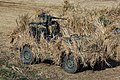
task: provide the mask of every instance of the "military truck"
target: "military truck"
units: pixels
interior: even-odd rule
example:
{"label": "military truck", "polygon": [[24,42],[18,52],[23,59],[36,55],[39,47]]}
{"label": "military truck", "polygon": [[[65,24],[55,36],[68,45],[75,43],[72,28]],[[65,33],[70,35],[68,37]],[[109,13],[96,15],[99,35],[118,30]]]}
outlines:
{"label": "military truck", "polygon": [[[93,69],[96,62],[101,62],[105,60],[106,56],[109,56],[105,54],[106,50],[104,50],[103,41],[97,41],[95,42],[93,37],[91,36],[82,35],[76,34],[70,34],[69,36],[65,36],[61,30],[59,23],[55,20],[58,19],[66,20],[67,19],[54,17],[45,13],[43,13],[37,16],[43,20],[39,22],[32,22],[28,23],[24,22],[27,24],[27,27],[23,29],[24,31],[18,34],[20,36],[18,36],[15,44],[17,44],[17,46],[20,52],[20,58],[23,64],[32,64],[36,63],[43,62],[46,60],[50,60],[51,61],[55,64],[61,66],[66,72],[71,73],[75,73],[79,70],[90,65]],[[114,30],[118,32],[120,31],[119,29],[118,29]],[[12,39],[12,42],[14,42],[14,39]]]}

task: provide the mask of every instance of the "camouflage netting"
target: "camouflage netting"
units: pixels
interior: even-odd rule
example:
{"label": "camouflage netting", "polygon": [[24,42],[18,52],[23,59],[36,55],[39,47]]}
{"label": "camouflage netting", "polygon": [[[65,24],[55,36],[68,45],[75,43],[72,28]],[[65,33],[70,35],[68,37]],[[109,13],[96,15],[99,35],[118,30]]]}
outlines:
{"label": "camouflage netting", "polygon": [[29,26],[28,25],[30,21],[29,22],[30,18],[28,14],[27,14],[25,15],[20,16],[18,20],[16,20],[17,24],[18,27],[12,32],[11,37],[12,38],[11,42],[13,45],[14,50],[16,48],[21,49],[19,48],[23,48],[24,45],[27,44],[31,45],[33,53],[34,52],[38,51],[36,49],[38,48],[36,47],[37,45],[35,42],[33,37],[29,34],[30,32]]}
{"label": "camouflage netting", "polygon": [[30,45],[30,47],[32,50],[34,58],[40,59],[39,58],[43,61],[45,59],[50,59],[50,58],[58,64],[60,59],[59,60],[60,56],[60,53],[59,55],[61,43],[61,39],[58,39],[54,41],[55,40],[52,40],[48,43],[46,39],[45,40],[43,35],[45,34],[41,34],[40,43],[36,41],[36,40],[31,33],[31,30],[28,24],[30,23],[30,18],[28,14],[25,15],[22,16],[21,15],[17,21],[17,23],[18,27],[12,32],[11,37],[12,38],[11,42],[13,45],[13,49],[22,49],[24,45],[25,46],[26,44]]}
{"label": "camouflage netting", "polygon": [[[104,61],[109,65],[107,62],[107,59],[111,58],[112,59],[117,60],[115,59],[119,60],[120,52],[120,31],[116,32],[115,29],[120,28],[120,24],[119,23],[120,19],[120,15],[119,13],[120,9],[118,5],[117,7],[109,9],[110,8],[99,10],[91,10],[85,9],[75,8],[70,11],[66,11],[66,15],[63,15],[68,17],[68,21],[65,26],[66,27],[67,25],[67,27],[66,31],[63,27],[63,32],[66,36],[70,35],[74,33],[76,33],[82,36],[86,36],[87,37],[82,37],[85,39],[78,41],[80,42],[75,42],[75,44],[71,45],[72,48],[76,56],[76,58],[78,58],[79,55],[80,56],[82,59],[83,64],[88,63],[92,66],[94,66],[97,61]],[[73,45],[81,45],[81,51],[79,52],[79,50]],[[78,54],[79,53],[80,53],[80,55]]]}
{"label": "camouflage netting", "polygon": [[[37,56],[44,59],[48,53],[48,56],[51,56],[54,61],[58,63],[60,59],[61,49],[63,49],[65,50],[66,54],[70,53],[68,52],[72,52],[77,60],[78,57],[80,57],[83,65],[84,63],[85,67],[88,63],[89,64],[93,67],[97,61],[104,61],[109,65],[107,62],[107,59],[112,58],[110,59],[120,60],[120,33],[115,31],[116,28],[120,28],[120,15],[119,13],[120,9],[119,7],[115,7],[117,8],[98,10],[91,10],[75,8],[69,8],[72,9],[67,11],[63,14],[62,14],[65,18],[66,16],[68,20],[62,23],[61,24],[61,32],[63,35],[63,37],[70,37],[70,35],[75,34],[77,34],[81,36],[80,40],[72,40],[72,43],[65,43],[63,39],[59,39],[54,42],[54,40],[52,43],[52,41],[48,44],[45,39],[41,38],[41,42],[40,45],[36,44],[35,39],[30,35],[29,34],[29,28],[28,24],[30,21],[29,16],[27,15],[21,16],[20,21],[16,23],[18,23],[18,28],[13,32],[12,37],[15,41],[12,43],[15,45],[19,48],[26,44],[27,43],[31,45],[33,53],[36,53]],[[80,49],[77,48],[80,47]],[[62,48],[61,47],[62,45]]]}

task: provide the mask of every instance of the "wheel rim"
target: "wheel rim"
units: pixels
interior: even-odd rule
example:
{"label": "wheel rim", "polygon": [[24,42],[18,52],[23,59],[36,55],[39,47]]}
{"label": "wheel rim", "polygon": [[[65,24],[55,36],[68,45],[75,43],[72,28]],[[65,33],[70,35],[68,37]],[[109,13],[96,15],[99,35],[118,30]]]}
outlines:
{"label": "wheel rim", "polygon": [[72,69],[74,66],[74,61],[70,60],[68,60],[67,63],[68,68]]}
{"label": "wheel rim", "polygon": [[74,57],[70,55],[71,56],[66,57],[68,56],[65,56],[63,62],[62,66],[65,71],[69,73],[76,73],[78,69],[78,64],[75,63],[76,60],[74,60]]}
{"label": "wheel rim", "polygon": [[32,51],[31,51],[29,47],[25,46],[22,51],[21,54],[21,59],[24,64],[31,64],[33,59]]}
{"label": "wheel rim", "polygon": [[31,60],[31,56],[29,52],[27,51],[25,51],[24,54],[24,59],[27,60]]}

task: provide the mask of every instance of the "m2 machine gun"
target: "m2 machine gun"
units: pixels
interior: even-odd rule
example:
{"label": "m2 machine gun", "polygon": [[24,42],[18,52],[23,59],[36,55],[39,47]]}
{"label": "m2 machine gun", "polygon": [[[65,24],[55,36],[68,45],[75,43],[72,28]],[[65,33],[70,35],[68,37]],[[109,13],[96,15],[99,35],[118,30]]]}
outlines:
{"label": "m2 machine gun", "polygon": [[[43,20],[39,22],[33,22],[29,23],[30,27],[32,24],[31,30],[33,35],[36,39],[38,42],[40,39],[41,33],[44,33],[44,38],[48,40],[48,41],[52,38],[56,36],[56,35],[60,33],[60,27],[58,22],[54,20],[58,19],[65,20],[65,18],[60,18],[49,15],[45,13],[41,13],[43,14],[38,15],[38,19],[39,18]],[[40,27],[41,26],[43,27]]]}

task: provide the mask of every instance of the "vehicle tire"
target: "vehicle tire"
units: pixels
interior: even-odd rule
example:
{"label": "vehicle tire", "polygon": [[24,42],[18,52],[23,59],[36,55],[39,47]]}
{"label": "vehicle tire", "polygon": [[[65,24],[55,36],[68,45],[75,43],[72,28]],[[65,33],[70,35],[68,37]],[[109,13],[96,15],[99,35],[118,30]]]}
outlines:
{"label": "vehicle tire", "polygon": [[30,48],[31,47],[26,46],[25,45],[21,51],[20,57],[22,62],[25,64],[31,64],[33,61],[33,54]]}
{"label": "vehicle tire", "polygon": [[66,56],[63,58],[62,67],[66,72],[71,73],[76,73],[77,72],[79,67],[79,63],[75,60],[73,55],[68,55],[70,56]]}

